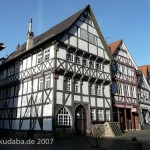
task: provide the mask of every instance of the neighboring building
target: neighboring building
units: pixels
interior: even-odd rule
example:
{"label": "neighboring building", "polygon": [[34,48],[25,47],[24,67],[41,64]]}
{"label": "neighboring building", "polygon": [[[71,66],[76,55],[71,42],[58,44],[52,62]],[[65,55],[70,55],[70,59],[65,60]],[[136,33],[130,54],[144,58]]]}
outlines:
{"label": "neighboring building", "polygon": [[123,41],[124,40],[119,40],[115,42],[108,45],[111,51],[114,58],[114,62],[112,64],[112,86],[113,106],[113,111],[114,121],[118,122],[121,129],[124,130],[139,129],[139,108],[137,88],[138,85],[136,73],[138,69],[131,56],[128,50]]}
{"label": "neighboring building", "polygon": [[66,133],[70,134],[75,133],[80,134],[84,134],[91,131],[91,123],[101,123],[107,121],[112,121],[112,110],[110,89],[111,79],[110,67],[112,56],[110,52],[99,28],[90,6],[85,7],[87,8],[81,10],[44,33],[36,37],[35,38],[32,29],[32,19],[29,25],[29,30],[27,38],[27,42],[17,48],[0,67],[0,128],[3,129],[17,131],[44,131],[50,133]]}
{"label": "neighboring building", "polygon": [[141,76],[139,76],[139,81],[138,86],[139,84],[138,89],[139,95],[140,111],[140,116],[141,114],[140,119],[141,127],[144,129],[146,125],[150,125],[150,87],[146,79],[147,76],[148,78],[149,74],[149,70],[148,72],[149,68],[148,67],[150,66],[146,65],[143,65],[145,66],[139,66],[138,69],[142,71],[141,74]]}

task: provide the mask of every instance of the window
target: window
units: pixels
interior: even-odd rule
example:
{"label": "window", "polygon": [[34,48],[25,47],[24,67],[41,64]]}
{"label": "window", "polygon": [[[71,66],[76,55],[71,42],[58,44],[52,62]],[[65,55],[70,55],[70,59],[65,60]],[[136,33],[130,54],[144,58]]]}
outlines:
{"label": "window", "polygon": [[66,78],[66,91],[71,91],[71,79],[70,78]]}
{"label": "window", "polygon": [[41,52],[37,54],[37,62],[38,64],[42,63],[42,52]]}
{"label": "window", "polygon": [[98,96],[102,96],[102,85],[98,85],[97,88],[97,94]]}
{"label": "window", "polygon": [[67,55],[67,60],[71,62],[74,62],[74,57],[73,53],[70,53],[70,51]]}
{"label": "window", "polygon": [[46,76],[45,79],[45,89],[51,88],[50,87],[50,76]]}
{"label": "window", "polygon": [[43,78],[39,78],[39,90],[43,90]]}
{"label": "window", "polygon": [[80,56],[76,56],[76,62],[77,64],[81,64],[81,57]]}
{"label": "window", "polygon": [[95,88],[94,84],[90,84],[90,95],[95,95]]}
{"label": "window", "polygon": [[104,121],[104,111],[102,110],[98,110],[98,120],[100,121]]}
{"label": "window", "polygon": [[135,98],[136,98],[136,94],[135,87],[133,86],[131,86],[132,97]]}
{"label": "window", "polygon": [[71,118],[69,113],[64,107],[60,109],[57,115],[56,120],[57,125],[63,125],[70,126],[71,124]]}
{"label": "window", "polygon": [[92,42],[90,43],[95,44],[96,43],[95,40],[95,36],[93,34],[89,33],[89,42]]}
{"label": "window", "polygon": [[16,85],[15,90],[15,96],[18,96],[19,94],[19,85]]}
{"label": "window", "polygon": [[83,65],[87,67],[88,67],[88,60],[87,59],[83,59]]}
{"label": "window", "polygon": [[102,64],[98,63],[95,65],[97,66],[97,70],[102,70]]}
{"label": "window", "polygon": [[91,61],[90,63],[90,67],[94,69],[94,61]]}
{"label": "window", "polygon": [[96,120],[96,110],[94,109],[92,109],[91,114],[91,118],[92,120]]}
{"label": "window", "polygon": [[79,93],[80,91],[80,81],[79,80],[75,80],[74,87],[75,93]]}
{"label": "window", "polygon": [[125,93],[128,98],[130,95],[129,86],[127,85],[125,85]]}
{"label": "window", "polygon": [[88,32],[85,30],[81,28],[80,30],[81,32],[81,38],[87,41],[88,41]]}
{"label": "window", "polygon": [[15,73],[18,73],[19,71],[19,66],[18,62],[15,66]]}
{"label": "window", "polygon": [[118,83],[118,95],[123,95],[122,88],[122,84]]}
{"label": "window", "polygon": [[110,121],[110,110],[106,110],[106,121]]}
{"label": "window", "polygon": [[45,50],[44,53],[44,61],[45,61],[49,60],[50,56],[50,52],[49,48]]}

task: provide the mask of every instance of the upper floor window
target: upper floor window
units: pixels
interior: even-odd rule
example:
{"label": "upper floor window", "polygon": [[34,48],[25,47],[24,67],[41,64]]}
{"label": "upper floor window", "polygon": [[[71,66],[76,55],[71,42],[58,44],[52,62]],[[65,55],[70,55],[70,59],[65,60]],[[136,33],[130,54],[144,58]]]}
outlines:
{"label": "upper floor window", "polygon": [[90,84],[90,95],[95,95],[95,85],[94,84]]}
{"label": "upper floor window", "polygon": [[90,33],[89,34],[89,42],[93,43],[91,44],[96,44],[96,42],[95,35],[94,35]]}
{"label": "upper floor window", "polygon": [[102,110],[98,110],[98,120],[100,121],[104,121],[104,111]]}
{"label": "upper floor window", "polygon": [[123,86],[125,87],[125,93],[128,98],[130,95],[129,86],[127,85]]}
{"label": "upper floor window", "polygon": [[80,91],[80,81],[79,80],[75,80],[74,85],[74,87],[75,93],[79,93]]}
{"label": "upper floor window", "polygon": [[16,63],[15,68],[15,73],[18,73],[19,71],[19,63]]}
{"label": "upper floor window", "polygon": [[77,64],[81,64],[81,57],[80,56],[76,56],[76,62]]}
{"label": "upper floor window", "polygon": [[39,90],[43,90],[43,78],[39,78]]}
{"label": "upper floor window", "polygon": [[50,87],[50,76],[46,76],[45,79],[45,89],[51,88]]}
{"label": "upper floor window", "polygon": [[88,32],[85,30],[81,28],[80,31],[81,31],[81,35],[80,33],[82,39],[86,40],[87,42],[88,40]]}
{"label": "upper floor window", "polygon": [[74,57],[73,53],[69,52],[68,52],[67,56],[67,60],[71,62],[74,62]]}
{"label": "upper floor window", "polygon": [[42,57],[42,52],[41,52],[37,54],[37,62],[38,64],[42,63],[42,59],[43,55]]}
{"label": "upper floor window", "polygon": [[118,95],[123,95],[122,84],[120,83],[118,83]]}
{"label": "upper floor window", "polygon": [[88,67],[88,61],[85,57],[85,59],[83,59],[83,65],[87,67]]}
{"label": "upper floor window", "polygon": [[98,63],[95,65],[97,66],[97,70],[102,70],[102,64]]}
{"label": "upper floor window", "polygon": [[68,111],[63,107],[64,108],[61,108],[58,112],[56,117],[56,121],[57,125],[65,125],[70,126],[71,124],[71,117]]}
{"label": "upper floor window", "polygon": [[94,61],[91,60],[90,65],[90,67],[94,69],[94,63],[95,65]]}
{"label": "upper floor window", "polygon": [[45,61],[49,60],[50,56],[50,52],[49,48],[45,50],[44,53],[44,61]]}
{"label": "upper floor window", "polygon": [[71,79],[70,78],[66,78],[66,91],[71,91]]}

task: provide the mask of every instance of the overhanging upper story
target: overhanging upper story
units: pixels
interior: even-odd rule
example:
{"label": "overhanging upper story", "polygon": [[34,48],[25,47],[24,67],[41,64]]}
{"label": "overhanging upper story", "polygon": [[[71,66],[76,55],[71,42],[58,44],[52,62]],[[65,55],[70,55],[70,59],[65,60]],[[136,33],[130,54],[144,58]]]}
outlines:
{"label": "overhanging upper story", "polygon": [[81,76],[85,76],[93,78],[98,78],[101,80],[106,80],[111,81],[110,72],[110,64],[112,57],[102,34],[97,23],[93,13],[89,5],[87,7],[81,10],[65,20],[53,27],[47,31],[36,37],[35,38],[32,29],[32,19],[29,25],[29,29],[27,37],[27,42],[22,45],[18,45],[16,49],[5,61],[1,66],[0,84],[4,85],[10,82],[24,79],[40,73],[41,72],[48,70],[55,72],[59,72],[60,70],[64,70],[64,72],[70,72],[80,74]]}

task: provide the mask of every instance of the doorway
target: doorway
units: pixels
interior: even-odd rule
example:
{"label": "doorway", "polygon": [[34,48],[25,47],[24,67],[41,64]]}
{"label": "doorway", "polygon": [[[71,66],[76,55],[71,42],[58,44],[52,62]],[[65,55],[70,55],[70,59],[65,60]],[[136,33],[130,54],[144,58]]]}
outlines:
{"label": "doorway", "polygon": [[78,105],[75,111],[75,124],[76,134],[79,135],[85,135],[86,133],[86,124],[87,120],[86,115],[86,110],[84,106],[83,105],[79,105],[79,107]]}

